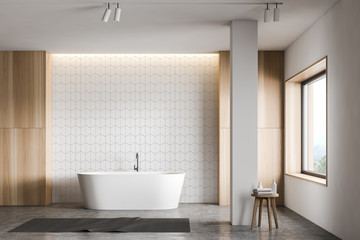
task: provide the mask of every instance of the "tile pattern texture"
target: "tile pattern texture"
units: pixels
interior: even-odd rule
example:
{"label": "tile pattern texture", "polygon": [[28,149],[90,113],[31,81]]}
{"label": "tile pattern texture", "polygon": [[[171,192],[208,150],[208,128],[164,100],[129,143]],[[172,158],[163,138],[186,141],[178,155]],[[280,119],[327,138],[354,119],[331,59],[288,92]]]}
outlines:
{"label": "tile pattern texture", "polygon": [[183,55],[54,55],[52,60],[52,82],[52,160],[53,202],[78,202],[82,201],[77,178],[77,172],[98,171],[132,171],[135,163],[135,153],[139,152],[140,158],[139,171],[178,171],[187,173],[180,202],[207,203],[217,202],[218,156],[218,121],[217,88],[218,54]]}

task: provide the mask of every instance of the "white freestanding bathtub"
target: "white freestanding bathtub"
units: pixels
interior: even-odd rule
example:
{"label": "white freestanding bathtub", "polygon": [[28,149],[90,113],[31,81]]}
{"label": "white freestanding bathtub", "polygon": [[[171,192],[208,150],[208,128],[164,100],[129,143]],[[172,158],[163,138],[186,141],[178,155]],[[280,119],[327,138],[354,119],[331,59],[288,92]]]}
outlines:
{"label": "white freestanding bathtub", "polygon": [[83,173],[78,173],[78,178],[83,198],[85,208],[99,210],[150,210],[173,209],[178,207],[184,179],[186,173],[154,172],[87,172]]}

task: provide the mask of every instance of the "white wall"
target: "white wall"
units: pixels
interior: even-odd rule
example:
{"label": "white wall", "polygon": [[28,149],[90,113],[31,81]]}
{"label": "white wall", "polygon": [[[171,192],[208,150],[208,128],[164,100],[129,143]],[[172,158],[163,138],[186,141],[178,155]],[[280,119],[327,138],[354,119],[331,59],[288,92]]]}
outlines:
{"label": "white wall", "polygon": [[285,79],[287,79],[326,55],[328,56],[328,187],[287,176],[285,178],[285,205],[291,209],[339,237],[345,239],[359,239],[360,220],[359,222],[360,210],[359,200],[360,196],[360,65],[360,0],[342,0],[323,16],[285,51]]}
{"label": "white wall", "polygon": [[176,171],[187,172],[180,202],[217,202],[218,186],[218,121],[217,88],[218,54],[205,54],[203,55],[53,55],[53,73],[52,145],[53,202],[80,202],[81,197],[76,174],[82,171],[133,171],[136,151],[140,153],[140,171]]}
{"label": "white wall", "polygon": [[234,225],[250,225],[251,221],[254,199],[250,196],[252,189],[256,187],[258,171],[257,164],[257,103],[258,63],[258,46],[257,42],[258,36],[257,21],[245,20],[235,20],[231,22],[231,180],[231,223]]}

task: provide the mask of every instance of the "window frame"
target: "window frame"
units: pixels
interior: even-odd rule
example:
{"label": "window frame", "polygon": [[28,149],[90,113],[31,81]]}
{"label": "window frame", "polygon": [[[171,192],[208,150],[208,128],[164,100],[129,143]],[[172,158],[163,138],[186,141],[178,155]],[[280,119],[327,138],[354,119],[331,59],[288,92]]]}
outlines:
{"label": "window frame", "polygon": [[[284,161],[285,175],[293,178],[318,184],[327,187],[329,175],[328,167],[331,162],[331,157],[328,153],[328,96],[328,83],[329,79],[328,70],[328,56],[324,56],[324,57],[285,80],[284,93]],[[326,174],[325,178],[322,176],[315,176],[303,173],[302,172],[302,104],[301,106],[302,99],[302,87],[301,83],[314,77],[322,72],[326,72],[326,154],[327,158],[326,165]]]}
{"label": "window frame", "polygon": [[[327,138],[328,134],[327,127],[327,117],[328,113],[327,104],[327,74],[326,70],[323,71],[313,76],[306,80],[301,82],[301,173],[304,174],[320,178],[326,179],[327,177],[327,168],[328,162],[327,157],[328,159],[327,150]],[[305,133],[304,128],[304,124],[305,124],[303,120],[304,118],[305,110],[306,106],[304,106],[304,86],[310,83],[322,80],[324,76],[326,83],[325,89],[326,87],[326,173],[324,174],[319,173],[307,170],[304,169],[304,137]]]}

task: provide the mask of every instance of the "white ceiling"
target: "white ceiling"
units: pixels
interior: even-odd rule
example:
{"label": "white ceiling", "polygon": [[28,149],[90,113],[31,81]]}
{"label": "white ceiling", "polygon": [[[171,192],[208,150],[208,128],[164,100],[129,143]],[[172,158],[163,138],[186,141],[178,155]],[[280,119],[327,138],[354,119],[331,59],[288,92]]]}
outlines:
{"label": "white ceiling", "polygon": [[259,21],[259,50],[282,50],[286,48],[330,8],[334,5],[337,0],[281,0],[285,4],[280,6],[280,22],[276,23],[272,22],[268,23],[263,23],[263,12],[266,6],[233,4],[244,2],[266,2],[264,0],[119,0],[122,9],[121,22],[117,23],[112,20],[114,9],[108,23],[103,23],[101,19],[106,6],[105,1],[67,0],[0,0],[0,50],[46,50],[52,53],[202,53],[215,52],[221,50],[229,50],[230,44],[230,21],[237,19],[250,19]]}

